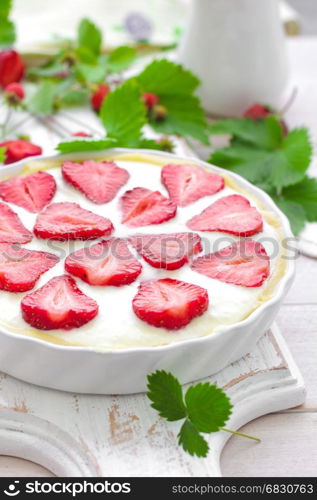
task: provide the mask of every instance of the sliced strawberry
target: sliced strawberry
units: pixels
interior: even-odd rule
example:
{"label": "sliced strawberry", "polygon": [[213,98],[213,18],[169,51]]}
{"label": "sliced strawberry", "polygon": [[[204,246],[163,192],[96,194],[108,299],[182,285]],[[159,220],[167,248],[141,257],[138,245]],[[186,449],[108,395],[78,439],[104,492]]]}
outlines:
{"label": "sliced strawberry", "polygon": [[70,202],[52,203],[43,211],[37,217],[34,229],[34,234],[38,237],[43,239],[64,240],[74,240],[79,239],[83,240],[94,239],[110,234],[113,230],[113,226],[110,220],[85,209],[81,208],[78,204]]}
{"label": "sliced strawberry", "polygon": [[187,225],[190,229],[200,231],[218,231],[246,237],[253,235],[261,231],[263,227],[263,222],[261,214],[255,208],[251,206],[249,201],[241,195],[233,194],[220,199],[208,207],[202,212],[188,221]]}
{"label": "sliced strawberry", "polygon": [[172,218],[176,215],[177,208],[174,202],[165,197],[158,191],[152,191],[145,188],[137,187],[124,193],[121,199],[122,219],[122,223],[123,223],[131,227],[135,227],[162,223]]}
{"label": "sliced strawberry", "polygon": [[21,302],[22,314],[25,321],[35,328],[43,330],[62,329],[68,330],[74,328],[78,328],[92,320],[98,314],[98,304],[91,298],[86,295],[78,288],[74,279],[69,276],[64,275],[53,278],[46,284],[37,290],[25,296]]}
{"label": "sliced strawberry", "polygon": [[62,164],[62,172],[65,179],[78,189],[90,200],[94,203],[99,204],[110,202],[116,195],[119,190],[129,180],[129,174],[125,169],[121,168],[111,161],[86,161],[79,163],[67,161]]}
{"label": "sliced strawberry", "polygon": [[0,243],[0,289],[10,292],[24,292],[32,289],[41,275],[57,264],[59,258],[55,255],[47,252],[35,251],[19,247],[19,246],[7,243]]}
{"label": "sliced strawberry", "polygon": [[125,240],[117,238],[112,238],[97,243],[87,248],[83,248],[69,255],[65,262],[65,269],[70,273],[80,278],[91,285],[104,286],[110,285],[117,286],[126,285],[132,283],[138,276],[143,268],[136,258],[131,253]]}
{"label": "sliced strawberry", "polygon": [[142,320],[151,325],[172,330],[180,329],[186,325],[194,318],[201,315],[207,310],[209,302],[207,291],[203,288],[192,284],[177,280],[168,278],[146,281],[141,283],[137,294],[133,300],[133,309],[136,315]]}
{"label": "sliced strawberry", "polygon": [[3,203],[0,203],[0,242],[7,243],[19,243],[21,244],[30,242],[32,239],[32,234],[29,230],[25,228],[18,216],[10,207]]}
{"label": "sliced strawberry", "polygon": [[163,167],[161,174],[162,183],[163,183],[169,193],[170,198],[179,206],[186,206],[203,197],[214,194],[224,188],[224,180],[220,175],[209,172],[205,169],[199,166],[187,164],[169,164]]}
{"label": "sliced strawberry", "polygon": [[240,240],[240,241],[224,248],[218,252],[200,257],[194,260],[191,265],[192,269],[211,278],[237,285],[248,287],[257,287],[262,285],[265,279],[269,276],[270,268],[270,261],[265,249],[261,243],[251,240]]}
{"label": "sliced strawberry", "polygon": [[56,183],[53,176],[45,172],[40,171],[24,177],[16,177],[0,182],[0,197],[7,202],[20,206],[33,213],[41,211],[52,199],[56,191]]}
{"label": "sliced strawberry", "polygon": [[188,262],[190,256],[201,251],[202,251],[201,240],[200,236],[194,233],[185,232],[183,233],[159,234],[137,234],[131,237],[130,241],[140,255],[152,266],[156,268],[163,268],[169,270],[173,270],[178,269]]}

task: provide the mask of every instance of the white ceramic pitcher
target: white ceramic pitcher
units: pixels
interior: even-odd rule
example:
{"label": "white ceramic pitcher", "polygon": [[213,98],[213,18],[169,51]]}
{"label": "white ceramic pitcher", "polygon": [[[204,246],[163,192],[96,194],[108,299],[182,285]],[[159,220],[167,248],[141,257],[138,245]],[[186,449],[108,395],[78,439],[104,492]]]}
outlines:
{"label": "white ceramic pitcher", "polygon": [[204,107],[211,114],[223,116],[239,115],[252,104],[258,102],[279,107],[288,82],[288,66],[284,33],[279,13],[278,0],[191,0],[189,22],[179,49],[179,61],[198,75],[202,83],[198,91]]}

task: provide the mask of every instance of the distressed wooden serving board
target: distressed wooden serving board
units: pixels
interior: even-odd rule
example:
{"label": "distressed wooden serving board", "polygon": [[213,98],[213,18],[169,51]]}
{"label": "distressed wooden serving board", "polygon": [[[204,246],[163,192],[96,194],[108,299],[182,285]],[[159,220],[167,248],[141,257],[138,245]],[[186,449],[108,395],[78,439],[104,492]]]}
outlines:
{"label": "distressed wooden serving board", "polygon": [[[122,396],[108,396],[80,395],[55,391],[30,385],[1,373],[0,381],[0,454],[16,456],[39,463],[58,476],[210,476],[221,476],[219,459],[223,446],[230,435],[224,432],[208,435],[210,453],[206,459],[191,458],[177,444],[177,434],[180,426],[179,422],[171,423],[159,418],[157,412],[152,409],[145,394]],[[231,398],[234,405],[233,413],[227,427],[235,430],[256,417],[302,404],[305,397],[303,380],[276,326],[261,338],[254,351],[207,380],[223,388]],[[262,444],[253,443],[255,447]]]}

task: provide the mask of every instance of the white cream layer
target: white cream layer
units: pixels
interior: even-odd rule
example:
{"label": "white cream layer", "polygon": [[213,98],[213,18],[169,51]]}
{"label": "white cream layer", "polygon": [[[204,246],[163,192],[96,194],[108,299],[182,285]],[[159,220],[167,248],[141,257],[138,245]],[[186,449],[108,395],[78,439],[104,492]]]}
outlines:
{"label": "white cream layer", "polygon": [[[165,345],[196,337],[208,335],[221,325],[227,325],[238,322],[247,317],[261,302],[261,298],[271,280],[267,279],[261,287],[249,288],[229,284],[212,279],[193,271],[186,265],[177,271],[168,271],[153,268],[139,257],[143,270],[138,279],[130,285],[119,287],[94,287],[76,278],[77,283],[83,292],[95,299],[99,305],[99,314],[95,319],[83,327],[69,331],[58,330],[43,332],[31,328],[21,317],[20,302],[25,294],[16,294],[0,291],[0,302],[1,306],[0,323],[6,330],[24,334],[31,334],[57,342],[92,347],[98,350],[104,350]],[[160,181],[161,168],[150,163],[120,160],[115,162],[130,172],[130,180],[119,192],[117,197],[110,203],[103,205],[93,204],[63,179],[59,167],[46,170],[56,178],[57,191],[52,202],[73,201],[85,208],[110,219],[116,229],[111,236],[122,237],[137,233],[170,233],[187,231],[186,222],[219,198],[234,193],[233,189],[227,187],[218,193],[201,199],[185,208],[179,208],[175,218],[165,223],[132,229],[120,224],[119,198],[126,190],[139,186],[167,193]],[[181,330],[173,331],[152,327],[137,318],[132,309],[132,300],[137,291],[140,280],[169,277],[200,285],[208,290],[210,305],[206,312]],[[51,278],[64,273],[64,260],[71,252],[95,242],[72,241],[64,242],[41,240],[35,237],[26,247],[32,249],[52,252],[61,257],[61,261],[53,268],[42,276],[35,288],[42,286]],[[271,276],[274,272],[277,260],[278,235],[274,226],[264,220],[264,231],[252,238],[261,241],[271,257],[275,245],[275,257],[271,259]],[[200,255],[220,249],[238,238],[220,233],[201,233],[204,250]],[[29,230],[33,229],[36,215],[11,204],[12,209],[17,212],[24,224]],[[260,205],[252,199],[251,204],[257,206],[261,213]]]}

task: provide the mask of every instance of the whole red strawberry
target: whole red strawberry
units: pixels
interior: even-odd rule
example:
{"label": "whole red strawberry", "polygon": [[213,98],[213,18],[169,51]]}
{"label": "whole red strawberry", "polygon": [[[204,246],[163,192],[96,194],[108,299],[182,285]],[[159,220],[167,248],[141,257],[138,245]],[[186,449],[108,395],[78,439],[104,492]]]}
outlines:
{"label": "whole red strawberry", "polygon": [[24,88],[21,83],[16,82],[14,82],[6,86],[4,90],[6,94],[11,94],[15,96],[19,99],[21,100],[24,99],[25,95]]}
{"label": "whole red strawberry", "polygon": [[103,84],[99,84],[99,85],[96,91],[92,94],[91,99],[91,105],[94,110],[98,112],[100,109],[105,98],[106,98],[110,91],[110,87],[107,85]]}
{"label": "whole red strawberry", "polygon": [[260,104],[255,104],[250,107],[244,112],[244,116],[245,118],[249,118],[255,121],[261,120],[274,113],[272,109],[269,106]]}
{"label": "whole red strawberry", "polygon": [[6,149],[5,154],[6,157],[4,163],[8,164],[16,162],[28,157],[33,156],[42,155],[42,148],[29,142],[25,140],[10,140],[12,141],[7,141],[0,143],[0,147],[4,147]]}
{"label": "whole red strawberry", "polygon": [[0,86],[4,88],[10,84],[14,82],[19,82],[22,78],[24,74],[25,66],[23,60],[17,52],[13,50],[5,50],[0,52]]}
{"label": "whole red strawberry", "polygon": [[153,107],[159,103],[159,99],[157,95],[152,93],[143,93],[141,97],[143,100],[145,104],[145,105],[148,109],[152,109]]}
{"label": "whole red strawberry", "polygon": [[[249,108],[245,111],[243,116],[246,118],[252,119],[254,121],[259,121],[264,119],[269,116],[279,116],[279,113],[268,105],[256,104],[254,104]],[[288,128],[285,122],[281,117],[280,120],[280,124],[282,128],[283,134],[285,137],[288,133]]]}

